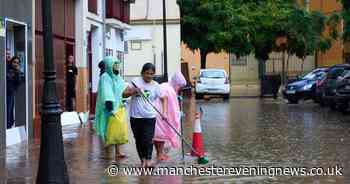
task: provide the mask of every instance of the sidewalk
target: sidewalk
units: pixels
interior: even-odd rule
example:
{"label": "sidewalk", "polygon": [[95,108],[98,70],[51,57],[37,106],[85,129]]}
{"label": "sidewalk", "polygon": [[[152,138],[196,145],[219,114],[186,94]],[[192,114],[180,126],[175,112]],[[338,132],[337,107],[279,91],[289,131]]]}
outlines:
{"label": "sidewalk", "polygon": [[[82,125],[78,122],[67,124],[62,127],[65,152],[65,158],[71,184],[78,184],[121,183],[139,183],[142,177],[119,176],[115,177],[108,177],[105,170],[110,164],[114,162],[114,148],[111,147],[106,149],[98,136],[93,131],[91,122]],[[30,184],[35,183],[39,161],[40,145],[40,140],[35,140],[27,144],[26,142],[6,147],[7,154],[0,156],[0,183],[23,184]],[[119,162],[120,164],[134,167],[141,164],[137,155],[136,148],[133,136],[129,126],[129,143],[122,147],[123,152],[127,154],[128,158]],[[180,154],[179,151],[172,151],[168,154],[174,159],[171,161],[163,164],[170,165],[181,164]],[[156,157],[154,153],[152,157]]]}
{"label": "sidewalk", "polygon": [[246,97],[259,97],[260,95],[260,85],[255,83],[248,83],[246,84],[231,84],[231,97],[235,98]]}

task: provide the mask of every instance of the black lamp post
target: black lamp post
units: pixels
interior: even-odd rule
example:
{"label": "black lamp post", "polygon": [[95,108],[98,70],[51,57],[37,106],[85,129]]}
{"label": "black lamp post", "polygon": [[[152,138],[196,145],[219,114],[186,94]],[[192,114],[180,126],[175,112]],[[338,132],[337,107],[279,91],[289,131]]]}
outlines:
{"label": "black lamp post", "polygon": [[163,36],[164,52],[163,50],[164,54],[164,79],[162,80],[167,81],[168,81],[168,74],[167,53],[167,33],[166,16],[166,2],[167,1],[163,0]]}
{"label": "black lamp post", "polygon": [[44,82],[42,102],[42,110],[41,115],[42,119],[41,126],[41,141],[39,166],[36,184],[69,184],[69,179],[67,174],[67,170],[64,158],[64,150],[60,117],[62,110],[61,111],[56,89],[56,73],[53,58],[53,42],[52,29],[51,0],[42,0],[42,19],[43,23],[44,51]]}

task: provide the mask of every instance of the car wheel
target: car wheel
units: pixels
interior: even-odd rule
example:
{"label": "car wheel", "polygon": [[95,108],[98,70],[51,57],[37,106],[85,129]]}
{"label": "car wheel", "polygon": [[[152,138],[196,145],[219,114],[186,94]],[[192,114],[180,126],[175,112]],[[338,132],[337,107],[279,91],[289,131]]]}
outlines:
{"label": "car wheel", "polygon": [[338,109],[338,110],[344,114],[346,114],[348,112],[349,104],[347,103],[341,103],[343,104],[339,104]]}
{"label": "car wheel", "polygon": [[325,107],[326,105],[324,101],[321,100],[318,102],[321,107]]}
{"label": "car wheel", "polygon": [[205,95],[199,94],[196,93],[195,96],[196,99],[203,99],[203,96]]}
{"label": "car wheel", "polygon": [[331,110],[336,111],[337,109],[337,104],[335,103],[330,103],[329,106]]}

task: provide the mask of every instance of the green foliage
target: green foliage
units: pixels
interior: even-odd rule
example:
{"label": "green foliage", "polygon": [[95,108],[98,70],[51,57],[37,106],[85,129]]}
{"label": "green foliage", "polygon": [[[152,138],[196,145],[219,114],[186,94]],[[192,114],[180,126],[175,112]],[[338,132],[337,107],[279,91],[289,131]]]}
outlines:
{"label": "green foliage", "polygon": [[341,14],[344,22],[343,39],[345,42],[348,41],[350,41],[350,1],[348,0],[340,0],[341,4],[342,2],[343,10]]}
{"label": "green foliage", "polygon": [[[329,17],[320,12],[309,12],[296,4],[294,0],[178,0],[182,14],[182,40],[193,50],[199,49],[202,54],[224,51],[241,56],[247,55],[253,53],[258,60],[267,60],[271,52],[275,51],[279,52],[284,51],[291,55],[295,55],[302,59],[318,50],[325,51],[331,47],[332,40],[338,38],[338,34],[337,27],[340,21],[340,17],[337,13]],[[276,45],[276,40],[281,37],[287,38],[287,43],[284,45]],[[324,34],[327,25],[329,28],[329,34]],[[202,67],[205,67],[205,58],[202,57]]]}

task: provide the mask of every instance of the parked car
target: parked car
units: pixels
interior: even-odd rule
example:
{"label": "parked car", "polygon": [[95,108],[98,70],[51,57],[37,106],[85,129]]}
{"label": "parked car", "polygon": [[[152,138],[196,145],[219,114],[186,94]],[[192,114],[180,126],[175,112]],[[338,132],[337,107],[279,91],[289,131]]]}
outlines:
{"label": "parked car", "polygon": [[225,70],[221,69],[204,69],[200,70],[198,81],[196,82],[195,91],[195,95],[196,99],[202,99],[204,95],[219,95],[223,97],[225,99],[229,99],[230,95],[230,85],[228,77]]}
{"label": "parked car", "polygon": [[298,101],[302,99],[306,100],[311,99],[315,99],[316,97],[316,82],[325,76],[326,76],[328,68],[318,68],[303,76],[301,76],[286,85],[282,92],[284,97],[285,98],[291,103],[295,104],[299,102]]}
{"label": "parked car", "polygon": [[350,65],[348,64],[341,64],[337,65],[331,66],[327,74],[326,78],[323,82],[322,85],[320,85],[318,90],[322,93],[321,98],[322,103],[334,110],[338,109],[337,108],[337,104],[335,100],[336,90],[337,81],[338,77],[342,75],[346,69],[347,70],[350,69]]}
{"label": "parked car", "polygon": [[339,76],[336,82],[336,92],[334,97],[334,101],[336,102],[337,109],[344,113],[348,111],[349,107],[350,97],[350,68],[347,68],[343,73],[341,76]]}

